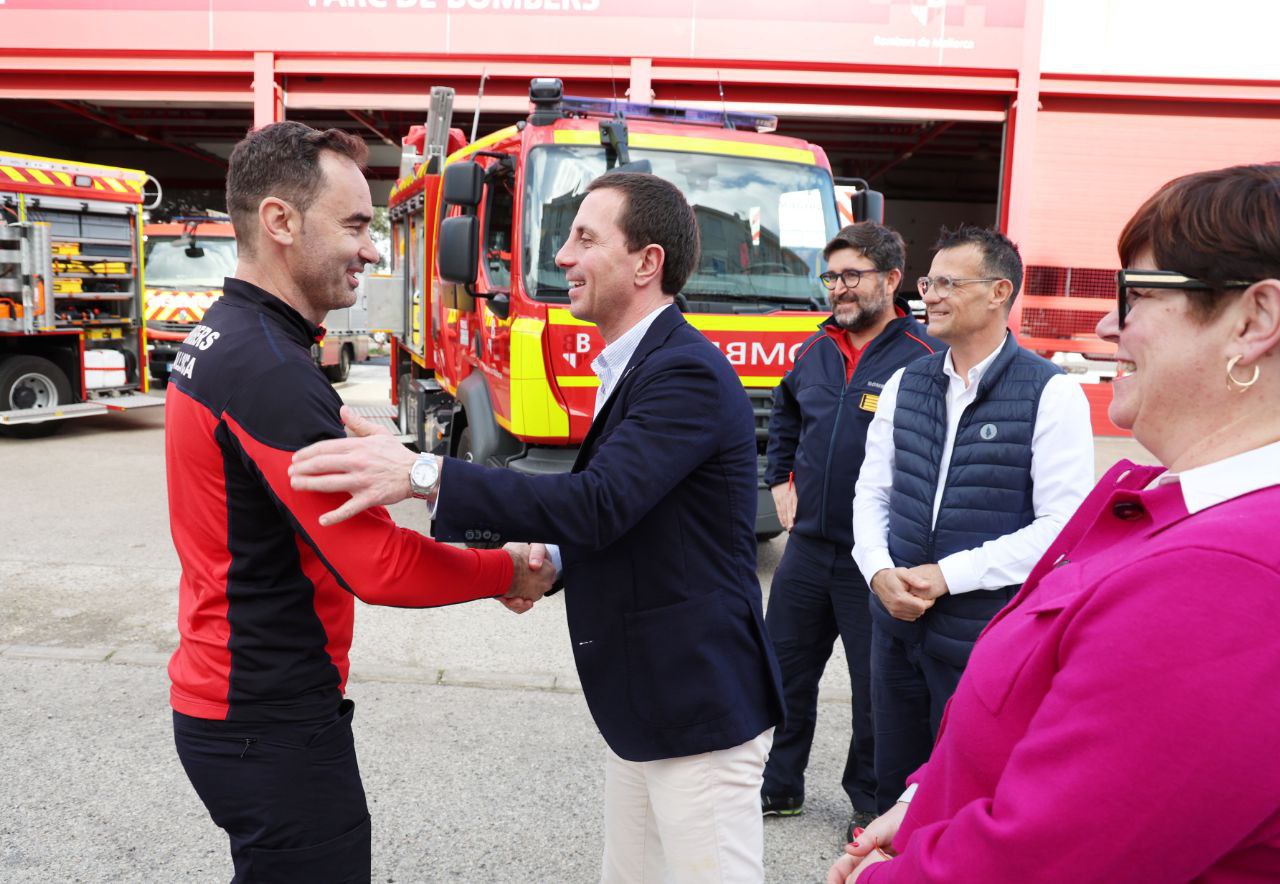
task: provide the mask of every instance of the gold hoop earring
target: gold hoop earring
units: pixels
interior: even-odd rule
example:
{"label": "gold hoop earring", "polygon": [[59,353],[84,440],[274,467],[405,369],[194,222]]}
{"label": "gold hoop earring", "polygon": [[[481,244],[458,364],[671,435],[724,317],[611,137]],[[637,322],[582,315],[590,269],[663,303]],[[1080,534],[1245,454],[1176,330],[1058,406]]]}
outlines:
{"label": "gold hoop earring", "polygon": [[1234,377],[1234,369],[1243,356],[1239,354],[1230,359],[1227,364],[1227,386],[1229,390],[1239,393],[1243,393],[1260,379],[1260,366],[1256,364],[1253,367],[1253,373],[1251,378],[1247,381],[1240,381]]}

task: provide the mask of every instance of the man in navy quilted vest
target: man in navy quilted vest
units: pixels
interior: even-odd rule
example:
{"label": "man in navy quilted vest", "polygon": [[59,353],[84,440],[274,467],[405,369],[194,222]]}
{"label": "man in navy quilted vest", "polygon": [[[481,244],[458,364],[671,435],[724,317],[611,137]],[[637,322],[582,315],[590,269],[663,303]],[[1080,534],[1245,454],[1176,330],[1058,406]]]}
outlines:
{"label": "man in navy quilted vest", "polygon": [[998,231],[964,225],[942,231],[928,276],[917,280],[927,311],[928,332],[948,346],[901,369],[887,382],[867,436],[865,459],[855,489],[853,509],[854,559],[870,586],[873,627],[871,675],[878,805],[883,812],[897,801],[909,802],[914,788],[904,790],[906,777],[927,761],[947,703],[961,677],[971,651],[986,624],[1012,596],[1092,486],[1094,466],[1089,407],[1080,386],[1054,364],[1020,347],[1008,328],[1008,314],[1022,283],[1022,263],[1016,246]]}
{"label": "man in navy quilted vest", "polygon": [[868,587],[852,558],[851,504],[867,432],[885,383],[900,368],[943,347],[912,317],[893,304],[905,263],[905,245],[898,232],[869,220],[842,228],[823,250],[828,269],[821,275],[833,312],[799,348],[792,367],[773,393],[766,474],[783,527],[791,533],[773,579],[765,621],[780,665],[787,708],[787,726],[776,735],[765,772],[761,799],[763,815],[792,816],[803,812],[805,773],[816,724],[818,685],[838,635],[842,641],[850,679],[852,726],[842,785],[852,804],[854,825],[865,825],[877,815],[870,691],[871,618]]}

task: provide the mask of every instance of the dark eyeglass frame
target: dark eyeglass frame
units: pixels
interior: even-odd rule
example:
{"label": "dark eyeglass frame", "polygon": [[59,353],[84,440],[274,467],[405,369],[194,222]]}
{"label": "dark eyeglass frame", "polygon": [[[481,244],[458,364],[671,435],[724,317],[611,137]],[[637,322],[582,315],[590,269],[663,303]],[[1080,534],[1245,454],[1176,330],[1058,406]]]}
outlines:
{"label": "dark eyeglass frame", "polygon": [[1118,328],[1124,329],[1126,316],[1130,309],[1127,290],[1137,288],[1194,291],[1219,291],[1231,289],[1246,288],[1255,283],[1246,281],[1231,280],[1215,283],[1187,276],[1176,271],[1123,269],[1116,272]]}
{"label": "dark eyeglass frame", "polygon": [[[860,270],[851,268],[838,274],[829,270],[819,275],[818,279],[828,291],[833,291],[838,280],[843,281],[847,289],[853,290],[859,287],[863,275],[886,273],[890,271],[876,269]],[[854,278],[852,282],[848,281],[851,274]]]}

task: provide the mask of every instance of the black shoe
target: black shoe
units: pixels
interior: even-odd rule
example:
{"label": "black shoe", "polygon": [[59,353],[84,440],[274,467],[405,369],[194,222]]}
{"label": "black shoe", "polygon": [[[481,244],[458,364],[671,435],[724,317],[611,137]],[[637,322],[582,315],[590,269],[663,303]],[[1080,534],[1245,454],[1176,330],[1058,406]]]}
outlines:
{"label": "black shoe", "polygon": [[860,828],[864,829],[873,821],[877,818],[878,814],[868,811],[855,811],[851,820],[847,827],[845,837],[845,843],[851,843],[854,839],[854,832],[855,828]]}
{"label": "black shoe", "polygon": [[803,813],[803,797],[778,797],[762,795],[761,799],[762,811],[762,816],[777,816],[786,817],[799,815]]}

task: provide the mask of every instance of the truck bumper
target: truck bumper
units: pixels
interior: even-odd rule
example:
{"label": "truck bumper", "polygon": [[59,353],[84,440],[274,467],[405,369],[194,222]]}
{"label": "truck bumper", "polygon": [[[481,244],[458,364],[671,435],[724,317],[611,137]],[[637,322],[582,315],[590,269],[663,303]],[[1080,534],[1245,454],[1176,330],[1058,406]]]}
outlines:
{"label": "truck bumper", "polygon": [[[551,475],[569,472],[578,454],[578,448],[529,447],[524,454],[507,462],[508,467],[523,474],[535,476]],[[757,513],[755,527],[755,533],[758,540],[767,540],[780,534],[783,530],[777,516],[771,492],[760,478],[758,484]]]}

